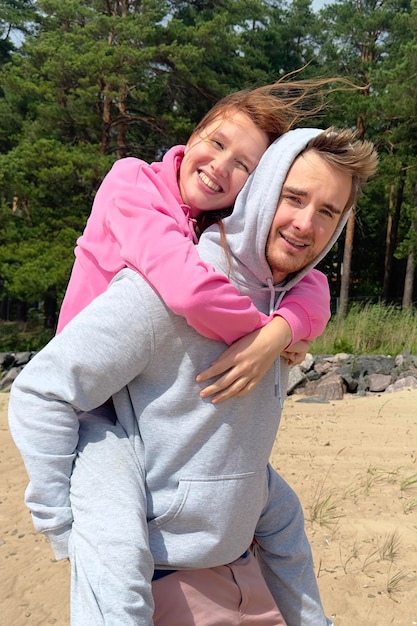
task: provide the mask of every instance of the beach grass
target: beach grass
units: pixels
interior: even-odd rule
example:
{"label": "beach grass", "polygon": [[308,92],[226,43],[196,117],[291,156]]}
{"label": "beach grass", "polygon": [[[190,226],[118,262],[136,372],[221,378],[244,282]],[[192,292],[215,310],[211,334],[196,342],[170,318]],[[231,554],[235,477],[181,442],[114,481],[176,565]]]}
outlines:
{"label": "beach grass", "polygon": [[336,314],[332,316],[323,334],[311,344],[310,352],[314,354],[334,354],[342,352],[353,354],[378,354],[394,356],[403,352],[417,355],[417,308],[403,310],[395,306],[379,304],[353,304],[350,308],[346,317],[342,318]]}

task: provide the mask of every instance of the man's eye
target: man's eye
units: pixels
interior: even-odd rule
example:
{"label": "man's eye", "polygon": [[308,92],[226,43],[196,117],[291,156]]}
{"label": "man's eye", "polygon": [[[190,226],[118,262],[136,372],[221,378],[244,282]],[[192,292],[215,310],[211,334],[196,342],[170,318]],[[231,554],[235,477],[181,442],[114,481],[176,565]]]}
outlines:
{"label": "man's eye", "polygon": [[335,217],[333,216],[335,216],[333,212],[327,209],[322,209],[321,212],[323,215],[332,219]]}
{"label": "man's eye", "polygon": [[284,197],[292,203],[299,204],[299,198],[295,196],[288,195]]}

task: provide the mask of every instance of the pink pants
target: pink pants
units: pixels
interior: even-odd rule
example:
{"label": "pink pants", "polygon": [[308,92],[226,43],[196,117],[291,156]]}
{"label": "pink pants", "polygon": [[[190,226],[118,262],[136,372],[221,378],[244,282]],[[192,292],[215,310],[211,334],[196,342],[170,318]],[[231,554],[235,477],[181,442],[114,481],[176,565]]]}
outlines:
{"label": "pink pants", "polygon": [[276,605],[262,575],[258,564],[252,552],[248,556],[237,560],[230,564],[203,570],[181,570],[154,581],[152,587],[155,604],[154,626],[287,626]]}

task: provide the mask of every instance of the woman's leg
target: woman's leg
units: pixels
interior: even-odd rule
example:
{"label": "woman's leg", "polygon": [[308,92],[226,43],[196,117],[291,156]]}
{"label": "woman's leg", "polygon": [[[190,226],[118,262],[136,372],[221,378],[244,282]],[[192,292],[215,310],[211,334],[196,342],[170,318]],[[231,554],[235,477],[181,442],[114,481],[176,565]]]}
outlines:
{"label": "woman's leg", "polygon": [[91,413],[82,415],[78,453],[71,481],[71,501],[74,519],[70,542],[71,578],[71,626],[128,625],[147,625],[152,623],[153,603],[150,582],[153,572],[153,565],[149,553],[147,538],[146,505],[143,471],[131,442],[109,407],[105,406]]}

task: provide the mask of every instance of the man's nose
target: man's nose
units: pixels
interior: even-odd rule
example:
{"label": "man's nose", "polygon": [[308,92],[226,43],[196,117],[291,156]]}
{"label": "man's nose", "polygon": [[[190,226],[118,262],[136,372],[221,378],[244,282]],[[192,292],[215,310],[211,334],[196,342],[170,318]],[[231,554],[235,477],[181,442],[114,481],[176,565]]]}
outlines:
{"label": "man's nose", "polygon": [[314,209],[310,206],[306,206],[296,211],[294,219],[294,225],[301,233],[306,233],[312,230],[313,226],[314,213]]}

